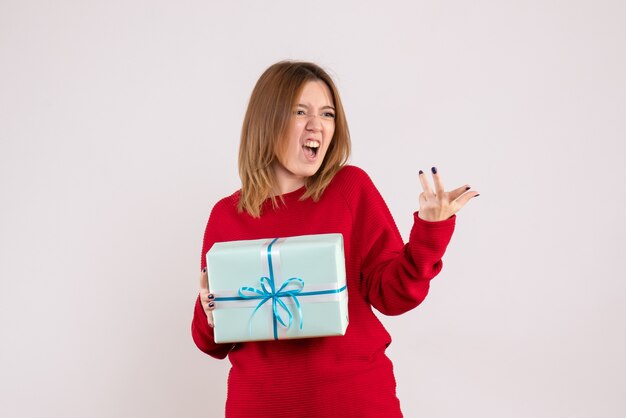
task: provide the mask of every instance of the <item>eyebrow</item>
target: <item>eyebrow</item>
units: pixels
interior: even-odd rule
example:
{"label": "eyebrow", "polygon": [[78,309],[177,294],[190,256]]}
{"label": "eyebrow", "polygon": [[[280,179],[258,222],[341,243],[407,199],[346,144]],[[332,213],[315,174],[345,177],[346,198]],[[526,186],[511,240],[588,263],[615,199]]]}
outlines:
{"label": "eyebrow", "polygon": [[[329,109],[336,110],[333,106],[327,105],[326,106],[322,106],[321,109]],[[303,107],[308,109],[309,107],[305,104],[297,104],[297,107]]]}

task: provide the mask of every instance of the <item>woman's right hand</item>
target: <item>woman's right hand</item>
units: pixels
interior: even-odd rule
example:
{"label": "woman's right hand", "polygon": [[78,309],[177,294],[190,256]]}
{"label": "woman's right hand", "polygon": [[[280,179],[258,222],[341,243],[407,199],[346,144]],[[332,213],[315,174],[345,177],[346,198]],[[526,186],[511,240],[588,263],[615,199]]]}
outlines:
{"label": "woman's right hand", "polygon": [[201,303],[207,317],[208,326],[213,327],[214,323],[212,311],[215,309],[215,301],[214,303],[215,296],[209,291],[208,282],[208,275],[207,270],[208,269],[204,268],[201,273],[200,278],[200,297]]}

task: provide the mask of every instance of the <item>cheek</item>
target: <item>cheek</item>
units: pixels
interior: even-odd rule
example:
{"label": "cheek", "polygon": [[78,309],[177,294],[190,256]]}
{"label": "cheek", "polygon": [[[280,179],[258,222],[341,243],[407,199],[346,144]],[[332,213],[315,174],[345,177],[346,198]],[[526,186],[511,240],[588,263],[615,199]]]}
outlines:
{"label": "cheek", "polygon": [[287,133],[285,147],[285,152],[288,154],[292,154],[297,151],[300,147],[299,143],[300,135],[301,130],[298,124],[292,123],[289,128]]}
{"label": "cheek", "polygon": [[330,141],[333,138],[335,129],[335,124],[333,123],[327,126],[325,130],[325,134],[326,138]]}

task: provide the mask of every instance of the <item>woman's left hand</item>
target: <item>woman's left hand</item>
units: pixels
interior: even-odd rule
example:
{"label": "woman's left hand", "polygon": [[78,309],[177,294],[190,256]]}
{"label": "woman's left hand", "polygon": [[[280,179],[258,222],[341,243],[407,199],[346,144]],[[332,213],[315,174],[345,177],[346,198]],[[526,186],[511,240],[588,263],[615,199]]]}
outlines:
{"label": "woman's left hand", "polygon": [[440,175],[437,171],[436,167],[431,167],[435,187],[435,191],[433,192],[427,179],[425,174],[420,169],[419,177],[423,190],[419,197],[420,208],[418,214],[421,219],[432,222],[447,220],[463,207],[469,200],[479,195],[477,191],[468,192],[471,186],[465,185],[449,192],[445,192]]}

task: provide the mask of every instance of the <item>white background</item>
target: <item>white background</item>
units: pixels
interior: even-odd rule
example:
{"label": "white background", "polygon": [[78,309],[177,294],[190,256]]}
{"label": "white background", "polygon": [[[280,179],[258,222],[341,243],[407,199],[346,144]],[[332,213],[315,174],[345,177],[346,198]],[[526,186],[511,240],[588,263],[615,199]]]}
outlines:
{"label": "white background", "polygon": [[447,190],[468,183],[482,193],[458,214],[457,228],[444,259],[444,266],[423,306],[400,317],[382,319],[395,340],[387,352],[395,364],[399,395],[406,417],[622,417],[626,415],[626,271],[624,204],[626,117],[626,4],[622,1],[316,1],[218,2],[204,1],[0,1],[0,415],[6,417],[221,417],[229,362],[213,360],[196,349],[189,332],[196,293],[202,236],[211,205],[239,187],[236,162],[241,121],[254,83],[265,68],[284,58],[312,60],[331,71],[344,99],[354,145],[352,163],[366,169],[385,198],[406,239],[421,188],[416,172],[438,166]]}

